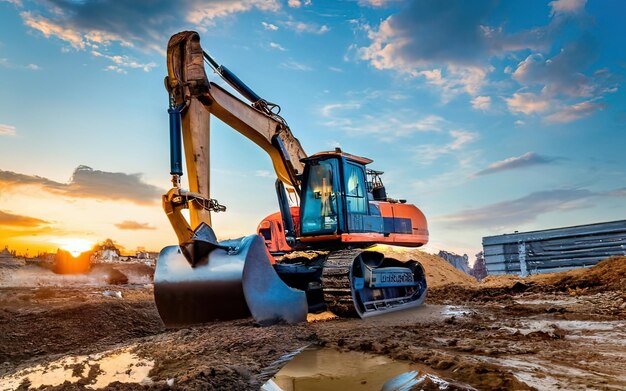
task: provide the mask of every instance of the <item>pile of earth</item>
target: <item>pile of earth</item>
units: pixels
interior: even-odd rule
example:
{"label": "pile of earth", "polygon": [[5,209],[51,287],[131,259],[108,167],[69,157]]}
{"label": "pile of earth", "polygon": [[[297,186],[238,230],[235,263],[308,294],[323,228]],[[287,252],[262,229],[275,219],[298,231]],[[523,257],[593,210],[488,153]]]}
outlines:
{"label": "pile of earth", "polygon": [[139,285],[152,284],[154,269],[143,262],[105,263],[94,263],[89,273],[81,274],[57,274],[53,272],[51,263],[28,261],[20,264],[0,265],[0,287],[31,287],[54,286],[91,286],[132,284]]}
{"label": "pile of earth", "polygon": [[612,313],[620,313],[626,310],[624,303],[626,303],[626,256],[607,258],[591,268],[580,268],[562,272],[532,275],[524,278],[511,275],[489,276],[480,283],[474,286],[464,285],[449,285],[429,292],[429,302],[443,304],[465,302],[480,302],[487,301],[503,303],[513,302],[515,294],[564,294],[574,297],[584,295],[601,297],[603,301],[609,302]]}
{"label": "pile of earth", "polygon": [[433,289],[440,288],[447,285],[474,287],[478,285],[476,279],[466,274],[453,266],[444,259],[436,255],[427,253],[420,250],[393,246],[381,245],[377,245],[370,250],[382,252],[385,256],[395,258],[403,261],[414,260],[419,262],[424,268],[429,289]]}
{"label": "pile of earth", "polygon": [[481,282],[481,288],[506,288],[514,286],[516,284],[524,284],[530,286],[534,286],[543,291],[563,291],[587,289],[593,291],[621,290],[626,291],[626,256],[618,256],[609,258],[590,268],[580,268],[557,273],[538,274],[529,276],[525,278],[510,275],[496,276],[489,276]]}

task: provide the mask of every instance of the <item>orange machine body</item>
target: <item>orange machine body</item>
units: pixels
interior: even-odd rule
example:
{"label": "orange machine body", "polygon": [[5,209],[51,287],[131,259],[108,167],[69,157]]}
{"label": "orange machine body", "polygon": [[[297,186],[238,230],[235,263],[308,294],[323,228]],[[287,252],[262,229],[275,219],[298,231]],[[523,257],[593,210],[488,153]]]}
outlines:
{"label": "orange machine body", "polygon": [[299,207],[291,207],[290,210],[298,239],[301,244],[293,247],[288,244],[286,237],[281,212],[276,212],[264,218],[258,226],[257,233],[263,237],[270,254],[282,254],[308,247],[316,247],[316,243],[333,243],[337,246],[365,247],[376,244],[386,244],[407,247],[419,247],[428,243],[429,236],[426,217],[415,205],[395,202],[369,201],[373,206],[378,207],[383,218],[398,218],[411,219],[411,233],[375,232],[338,233],[328,235],[308,236],[300,237],[299,220]]}

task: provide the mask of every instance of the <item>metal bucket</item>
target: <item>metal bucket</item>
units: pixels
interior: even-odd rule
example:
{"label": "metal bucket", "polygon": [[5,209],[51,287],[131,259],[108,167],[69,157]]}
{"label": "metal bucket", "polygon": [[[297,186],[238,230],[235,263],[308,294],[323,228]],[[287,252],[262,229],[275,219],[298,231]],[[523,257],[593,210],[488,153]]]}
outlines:
{"label": "metal bucket", "polygon": [[306,320],[307,308],[306,296],[304,292],[290,288],[279,278],[271,264],[262,238],[256,234],[239,239],[219,242],[219,247],[211,250],[206,258],[192,266],[183,254],[180,246],[169,246],[162,250],[157,261],[154,279],[154,294],[158,312],[166,327],[179,327],[219,320],[243,318],[252,315],[257,323],[264,325],[282,322],[295,323]]}

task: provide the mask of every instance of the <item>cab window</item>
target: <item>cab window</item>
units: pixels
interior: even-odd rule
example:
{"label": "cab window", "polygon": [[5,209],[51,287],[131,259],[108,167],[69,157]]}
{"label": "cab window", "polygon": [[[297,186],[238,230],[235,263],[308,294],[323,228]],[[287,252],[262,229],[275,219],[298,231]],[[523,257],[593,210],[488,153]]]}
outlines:
{"label": "cab window", "polygon": [[345,173],[345,183],[347,207],[348,213],[368,214],[367,206],[368,202],[365,184],[365,177],[363,169],[361,166],[351,163],[347,163]]}
{"label": "cab window", "polygon": [[320,161],[309,166],[309,170],[304,197],[302,205],[303,212],[301,218],[301,227],[303,235],[315,233],[333,233],[337,231],[338,214],[337,199],[338,193],[334,184],[337,162],[334,158],[333,160]]}

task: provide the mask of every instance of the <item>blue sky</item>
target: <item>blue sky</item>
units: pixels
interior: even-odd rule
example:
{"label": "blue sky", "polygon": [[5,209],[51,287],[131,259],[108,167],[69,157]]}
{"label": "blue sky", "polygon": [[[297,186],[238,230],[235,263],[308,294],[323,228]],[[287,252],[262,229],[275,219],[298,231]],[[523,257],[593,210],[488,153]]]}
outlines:
{"label": "blue sky", "polygon": [[[430,220],[431,242],[428,249],[474,254],[480,250],[483,235],[623,219],[626,213],[626,114],[623,87],[626,66],[624,2],[572,0],[542,1],[401,1],[397,0],[319,1],[242,0],[222,1],[2,0],[0,10],[0,244],[52,250],[64,236],[99,241],[109,236],[130,250],[142,245],[155,250],[176,240],[160,207],[159,195],[169,186],[169,174],[164,52],[170,35],[187,28],[200,31],[203,47],[268,100],[281,104],[283,115],[309,154],[338,147],[373,159],[372,167],[383,171],[389,195],[417,204]],[[265,215],[277,210],[271,164],[264,152],[216,120],[212,130],[212,196],[230,208],[215,218],[216,232],[223,237],[250,234]]]}

